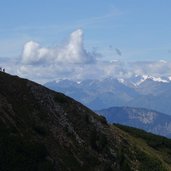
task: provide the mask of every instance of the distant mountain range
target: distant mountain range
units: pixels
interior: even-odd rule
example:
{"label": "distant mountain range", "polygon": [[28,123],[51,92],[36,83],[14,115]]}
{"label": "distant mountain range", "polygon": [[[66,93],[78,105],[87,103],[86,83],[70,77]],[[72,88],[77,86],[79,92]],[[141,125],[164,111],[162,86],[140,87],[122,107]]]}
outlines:
{"label": "distant mountain range", "polygon": [[126,79],[124,78],[108,78],[101,80],[86,80],[82,81],[62,80],[54,81],[46,83],[45,86],[53,90],[62,92],[68,95],[81,102],[85,105],[89,107],[94,110],[99,110],[104,108],[108,108],[114,106],[125,106],[145,108],[156,110],[167,114],[171,114],[171,77],[154,77],[146,75],[136,75]]}
{"label": "distant mountain range", "polygon": [[45,84],[45,86],[53,90],[62,92],[68,95],[81,102],[92,109],[101,109],[106,107],[110,107],[116,105],[122,105],[129,102],[130,101],[137,97],[138,97],[138,93],[133,89],[121,83],[117,80],[108,78],[109,79],[99,80],[87,80],[80,82],[76,82],[68,80],[62,80],[58,82],[55,81],[51,82]]}
{"label": "distant mountain range", "polygon": [[109,123],[117,123],[134,127],[146,130],[146,131],[150,132],[164,136],[170,137],[171,139],[171,116],[151,110],[140,108],[120,107],[110,107],[112,108],[104,109],[96,112],[99,114],[103,116],[107,119]]}

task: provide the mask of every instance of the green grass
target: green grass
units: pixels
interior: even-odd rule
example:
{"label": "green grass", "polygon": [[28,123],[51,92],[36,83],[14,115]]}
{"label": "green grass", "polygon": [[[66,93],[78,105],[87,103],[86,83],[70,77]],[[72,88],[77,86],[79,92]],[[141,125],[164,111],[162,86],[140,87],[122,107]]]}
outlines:
{"label": "green grass", "polygon": [[[152,134],[142,130],[135,128],[118,124],[114,124],[114,126],[118,127],[118,128],[127,133],[128,133],[127,137],[135,145],[138,150],[137,151],[137,159],[143,163],[144,164],[139,167],[143,170],[148,170],[148,168],[154,169],[155,168],[160,171],[165,170],[171,170],[171,140],[165,137],[160,136]],[[144,168],[147,167],[147,169]]]}

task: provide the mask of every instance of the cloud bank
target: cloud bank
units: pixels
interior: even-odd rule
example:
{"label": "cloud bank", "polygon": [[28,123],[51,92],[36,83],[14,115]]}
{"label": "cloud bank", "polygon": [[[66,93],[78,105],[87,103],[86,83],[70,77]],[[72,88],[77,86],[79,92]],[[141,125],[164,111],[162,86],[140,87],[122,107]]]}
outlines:
{"label": "cloud bank", "polygon": [[84,45],[83,34],[82,30],[79,29],[70,34],[68,41],[62,45],[50,48],[44,47],[39,43],[32,41],[25,43],[21,56],[19,58],[13,59],[1,58],[0,61],[1,65],[6,68],[7,72],[14,74],[42,83],[53,80],[64,79],[82,80],[87,79],[102,79],[108,77],[123,78],[127,78],[133,75],[142,75],[142,74],[154,76],[171,76],[171,62],[164,61],[162,60],[158,61],[138,62],[126,62],[114,60],[115,61],[105,61],[104,58],[99,58],[100,54],[95,51],[90,52],[85,49]]}

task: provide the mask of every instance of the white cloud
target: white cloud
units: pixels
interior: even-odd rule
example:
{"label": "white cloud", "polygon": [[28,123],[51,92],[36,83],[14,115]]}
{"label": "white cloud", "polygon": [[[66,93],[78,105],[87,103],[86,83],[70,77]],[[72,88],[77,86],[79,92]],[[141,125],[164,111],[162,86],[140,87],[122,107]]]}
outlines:
{"label": "white cloud", "polygon": [[46,82],[51,80],[64,79],[82,80],[87,79],[102,79],[108,77],[124,77],[127,73],[124,68],[123,63],[118,61],[113,62],[97,61],[94,63],[77,64],[67,63],[68,64],[60,63],[55,63],[47,65],[42,65],[44,64],[38,65],[21,65],[18,67],[17,74],[23,77],[24,77],[40,82]]}
{"label": "white cloud", "polygon": [[139,75],[143,74],[155,76],[167,76],[171,75],[171,62],[167,61],[163,62],[163,60],[158,60],[160,61],[150,61],[142,62],[144,61],[138,62],[132,62],[128,64],[129,66],[129,71],[131,71],[131,72]]}
{"label": "white cloud", "polygon": [[49,48],[43,47],[38,43],[33,41],[28,42],[24,45],[23,52],[20,58],[14,59],[5,59],[0,58],[1,67],[5,67],[7,71],[12,74],[16,74],[23,77],[42,83],[52,80],[63,79],[72,79],[76,80],[91,79],[102,79],[108,77],[122,78],[126,77],[127,78],[133,75],[140,75],[142,74],[154,76],[171,76],[171,62],[160,60],[161,61],[139,62],[122,62],[118,60],[108,61],[102,61],[103,57],[99,59],[100,54],[95,51],[89,53],[84,47],[83,37],[83,33],[80,29],[75,31],[71,34],[69,39],[64,45],[53,48]]}
{"label": "white cloud", "polygon": [[66,79],[80,80],[89,79],[102,79],[107,77],[124,78],[128,78],[132,76],[133,75],[140,75],[163,76],[171,76],[171,62],[168,62],[164,63],[160,61],[146,62],[129,62],[129,63],[117,61],[107,62],[109,61],[97,61],[94,63],[77,64],[69,63],[54,63],[48,64],[26,65],[15,60],[9,60],[1,60],[0,62],[2,67],[5,67],[7,72],[14,74],[16,74],[22,77],[26,78],[42,83],[44,83],[51,80]]}
{"label": "white cloud", "polygon": [[82,30],[79,29],[71,33],[69,41],[64,45],[61,47],[49,48],[45,48],[41,47],[39,43],[31,41],[26,43],[23,50],[22,59],[23,64],[38,64],[49,63],[47,64],[54,63],[71,63],[73,64],[90,63],[94,62],[96,57],[95,54],[87,52],[84,48],[83,43],[83,34]]}
{"label": "white cloud", "polygon": [[45,60],[49,54],[49,52],[50,54],[49,49],[43,48],[41,48],[39,44],[35,42],[31,41],[29,42],[27,42],[24,46],[22,57],[22,62],[25,64],[34,64],[39,63]]}

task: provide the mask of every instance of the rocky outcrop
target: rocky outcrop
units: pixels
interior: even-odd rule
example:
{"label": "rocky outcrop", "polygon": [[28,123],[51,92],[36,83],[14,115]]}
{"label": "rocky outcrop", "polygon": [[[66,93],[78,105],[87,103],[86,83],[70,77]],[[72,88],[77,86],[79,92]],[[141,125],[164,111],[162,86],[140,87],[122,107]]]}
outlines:
{"label": "rocky outcrop", "polygon": [[[31,170],[66,171],[89,170],[95,171],[116,170],[120,171],[127,170],[142,170],[140,166],[149,167],[153,167],[153,171],[159,168],[162,170],[167,170],[167,164],[155,155],[151,156],[146,151],[142,151],[138,146],[135,146],[135,142],[128,137],[130,136],[114,126],[108,124],[104,118],[99,116],[81,104],[63,94],[52,91],[40,85],[25,79],[22,79],[16,76],[11,76],[4,73],[0,73],[0,150],[0,170],[4,171],[13,170],[19,170],[24,171]],[[145,164],[143,159],[138,156],[141,152],[150,162],[150,164]]]}

